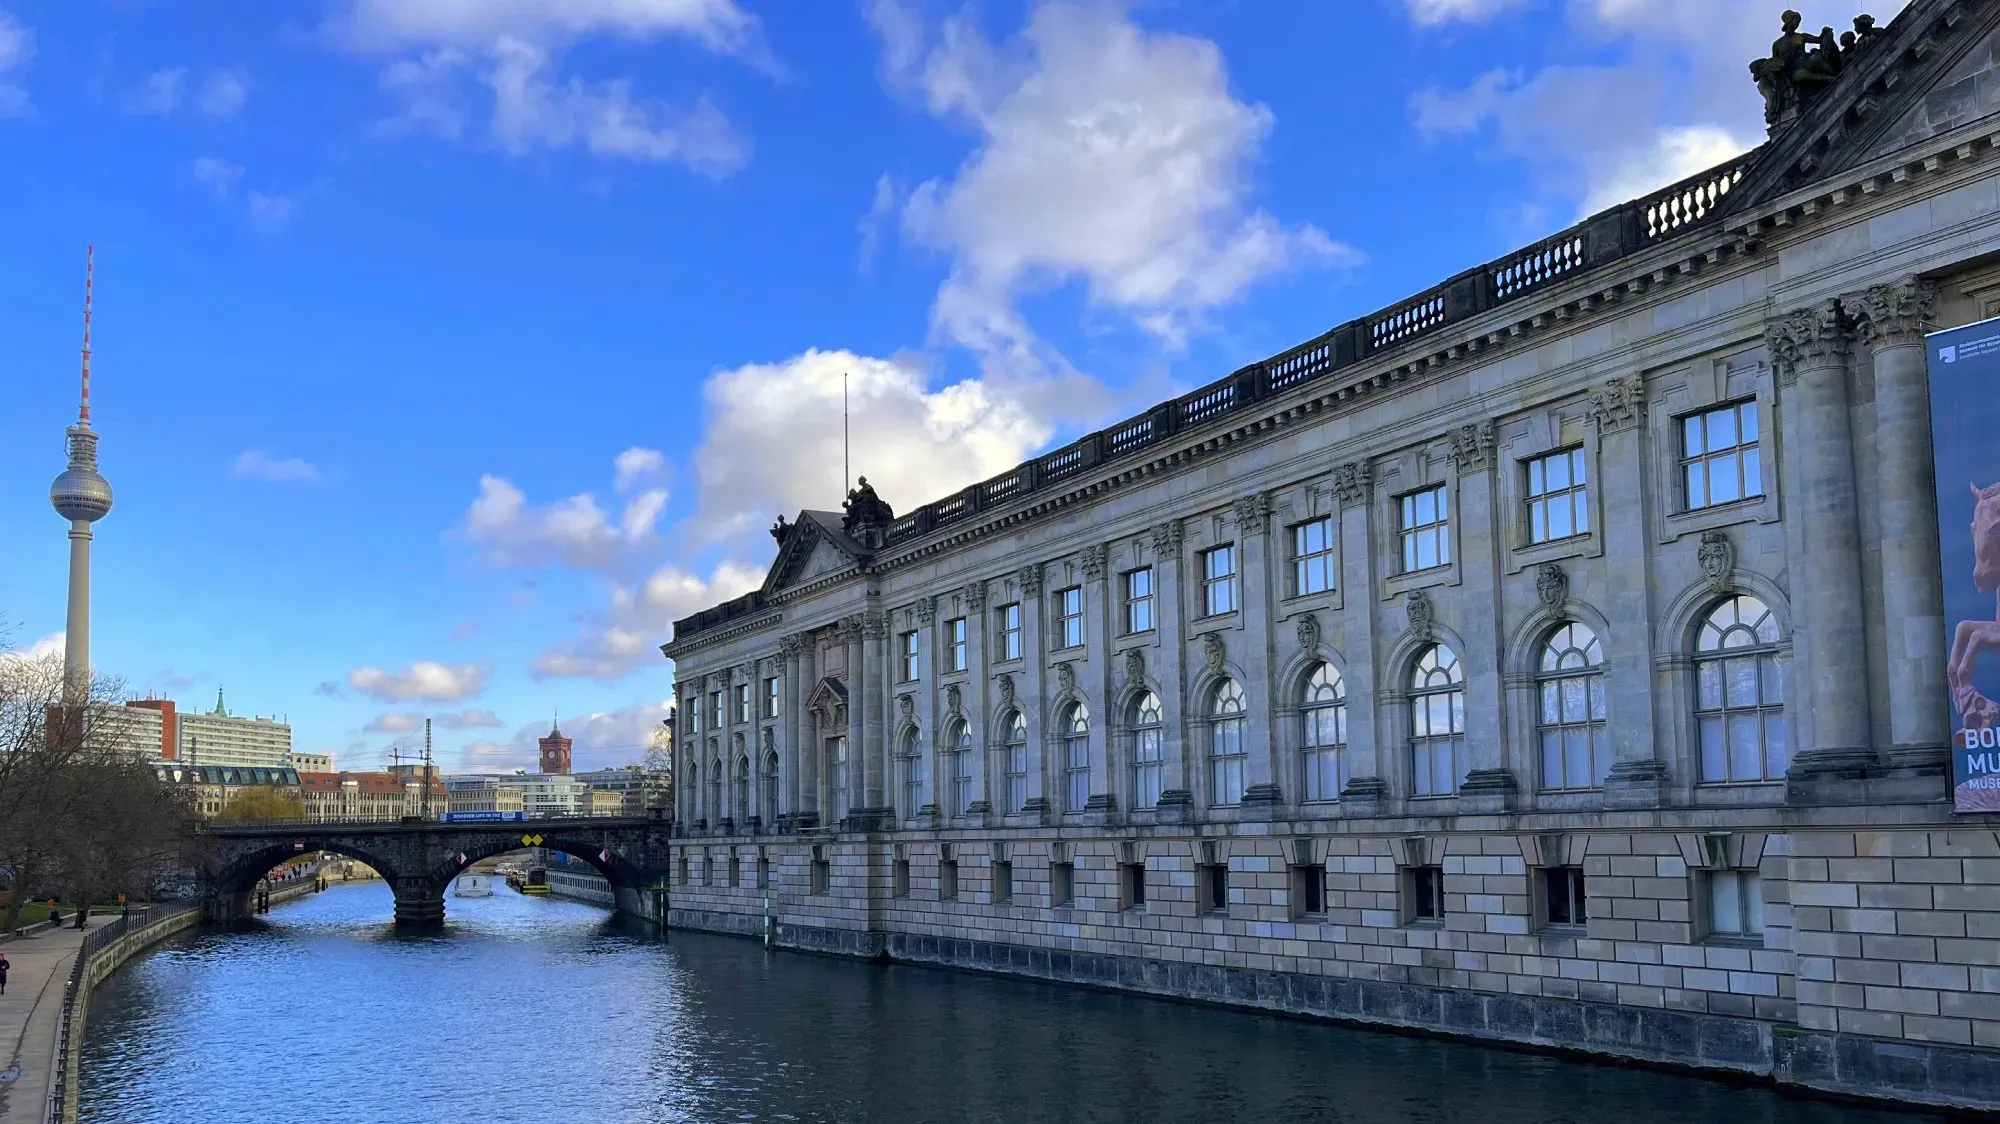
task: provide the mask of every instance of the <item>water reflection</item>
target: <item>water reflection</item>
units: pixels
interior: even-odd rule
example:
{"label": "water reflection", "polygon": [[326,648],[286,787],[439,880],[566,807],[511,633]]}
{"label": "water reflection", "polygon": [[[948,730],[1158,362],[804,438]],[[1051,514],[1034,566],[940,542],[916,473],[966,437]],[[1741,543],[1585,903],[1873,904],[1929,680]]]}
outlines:
{"label": "water reflection", "polygon": [[187,934],[126,967],[99,989],[86,1033],[81,1110],[84,1124],[270,1124],[274,1122],[563,1124],[750,1121],[851,1122],[1327,1122],[1374,1124],[1475,1120],[1488,1124],[1693,1124],[1727,1118],[1735,1124],[1907,1124],[1922,1118],[1783,1098],[1762,1090],[991,977],[770,953],[747,941],[679,932],[665,945],[589,906],[504,892],[482,899],[449,898],[446,931],[418,937],[393,930],[389,890],[378,883],[339,888],[281,907],[253,930]]}

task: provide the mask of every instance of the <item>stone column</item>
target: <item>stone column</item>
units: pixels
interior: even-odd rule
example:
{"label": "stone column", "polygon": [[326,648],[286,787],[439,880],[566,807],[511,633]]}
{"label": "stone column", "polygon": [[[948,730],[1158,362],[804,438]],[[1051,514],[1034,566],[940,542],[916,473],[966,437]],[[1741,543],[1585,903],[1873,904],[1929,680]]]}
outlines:
{"label": "stone column", "polygon": [[1187,749],[1187,679],[1184,668],[1184,638],[1188,613],[1181,566],[1183,528],[1177,519],[1154,526],[1152,534],[1156,590],[1155,598],[1161,666],[1154,673],[1162,688],[1162,789],[1157,811],[1162,821],[1186,820],[1194,814]]}
{"label": "stone column", "polygon": [[1798,746],[1788,775],[1791,801],[1812,803],[1834,798],[1841,782],[1863,778],[1877,765],[1871,732],[1857,505],[1849,399],[1849,331],[1833,301],[1791,313],[1767,328],[1767,343],[1782,391],[1781,408],[1788,414],[1786,431],[1800,463],[1798,484],[1802,553],[1796,561],[1802,591],[1795,624],[1807,656],[1802,697],[1791,701],[1811,710],[1811,743]]}
{"label": "stone column", "polygon": [[[773,717],[777,728],[777,748],[779,760],[779,811],[781,816],[789,817],[799,811],[798,786],[799,771],[796,757],[798,738],[796,726],[799,670],[803,661],[802,644],[796,635],[781,637],[778,670],[781,690],[779,712]],[[767,825],[767,830],[775,830],[777,825]]]}
{"label": "stone column", "polygon": [[823,823],[825,805],[822,789],[823,773],[818,756],[820,741],[816,715],[808,708],[808,702],[821,677],[818,639],[811,632],[800,634],[800,655],[796,674],[797,686],[790,703],[796,735],[792,750],[799,797],[797,812],[801,826],[817,826]]}
{"label": "stone column", "polygon": [[1020,595],[1023,657],[1020,710],[1027,725],[1029,761],[1027,798],[1022,808],[1005,808],[1009,814],[1023,814],[1028,821],[1046,823],[1051,810],[1048,782],[1052,756],[1048,751],[1049,731],[1044,720],[1048,702],[1045,637],[1044,568],[1039,562],[1022,567],[1017,574],[1017,584]]}
{"label": "stone column", "polygon": [[1924,333],[1934,328],[1938,288],[1934,281],[1912,278],[1844,298],[1843,308],[1855,321],[1859,337],[1873,347],[1881,573],[1890,741],[1886,763],[1892,768],[1941,775],[1949,770],[1949,714],[1944,669],[1945,643],[1936,498]]}
{"label": "stone column", "polygon": [[[1635,375],[1612,378],[1591,393],[1589,407],[1598,435],[1597,475],[1591,486],[1600,502],[1604,587],[1598,599],[1614,636],[1603,638],[1612,763],[1604,788],[1606,806],[1622,808],[1658,807],[1665,799],[1670,775],[1656,748],[1669,743],[1655,728],[1652,644],[1652,561],[1649,481],[1643,377]],[[1540,589],[1552,588],[1558,583],[1545,566],[1537,581]],[[1567,599],[1567,579],[1560,581],[1562,599]],[[1531,688],[1528,714],[1537,705]]]}
{"label": "stone column", "polygon": [[1375,631],[1378,602],[1374,555],[1369,526],[1373,491],[1371,468],[1367,462],[1349,462],[1334,469],[1334,489],[1341,505],[1339,518],[1344,631],[1346,664],[1342,671],[1348,710],[1347,783],[1341,794],[1342,815],[1361,816],[1377,814],[1389,790],[1383,770],[1393,750],[1378,743],[1383,728],[1377,706],[1378,660]]}
{"label": "stone column", "polygon": [[967,584],[961,592],[967,624],[967,680],[962,701],[965,717],[972,735],[972,789],[974,798],[965,810],[965,814],[985,816],[992,813],[994,789],[991,766],[993,732],[989,727],[991,719],[988,695],[991,654],[986,624],[987,586],[985,580],[976,580]]}
{"label": "stone column", "polygon": [[941,716],[942,698],[937,686],[943,666],[937,641],[936,617],[937,601],[934,596],[924,596],[917,601],[914,612],[917,628],[922,685],[911,688],[917,699],[921,761],[918,767],[927,779],[924,785],[924,802],[919,808],[902,809],[904,816],[926,818],[929,827],[937,826],[940,810],[947,802],[944,796],[947,780],[942,757],[948,748],[943,742],[945,721]]}
{"label": "stone column", "polygon": [[1112,647],[1114,599],[1109,589],[1108,547],[1100,544],[1085,548],[1082,563],[1085,580],[1083,588],[1085,649],[1094,673],[1086,686],[1079,685],[1078,692],[1089,697],[1092,714],[1090,737],[1090,785],[1085,811],[1094,814],[1107,814],[1116,811],[1118,787],[1111,771],[1113,729],[1124,721],[1115,711]]}
{"label": "stone column", "polygon": [[1285,800],[1275,755],[1279,752],[1275,726],[1276,702],[1272,667],[1273,569],[1275,552],[1271,539],[1272,502],[1269,494],[1257,493],[1237,499],[1233,505],[1239,555],[1241,631],[1235,636],[1234,653],[1245,678],[1246,710],[1245,742],[1247,751],[1241,812],[1244,818],[1266,820],[1278,817]]}
{"label": "stone column", "polygon": [[1521,787],[1509,753],[1505,725],[1499,719],[1505,704],[1501,674],[1502,647],[1499,634],[1498,537],[1494,467],[1496,458],[1494,428],[1490,421],[1464,425],[1449,433],[1450,455],[1458,471],[1458,500],[1452,516],[1460,522],[1455,546],[1460,576],[1461,637],[1468,650],[1460,653],[1464,669],[1467,717],[1465,739],[1468,768],[1460,786],[1461,808],[1466,811],[1501,811],[1517,800]]}
{"label": "stone column", "polygon": [[[845,784],[847,815],[851,818],[856,810],[866,806],[864,761],[866,696],[867,690],[864,682],[863,621],[861,614],[857,613],[842,619],[839,626],[839,637],[846,650],[846,728],[846,764],[844,777],[828,777],[829,795],[835,782]],[[830,816],[835,809],[828,807],[826,814]]]}
{"label": "stone column", "polygon": [[859,679],[860,690],[854,694],[865,701],[865,713],[860,717],[864,740],[849,749],[851,760],[857,749],[864,768],[864,784],[858,807],[867,811],[872,830],[887,826],[891,817],[887,805],[889,765],[887,719],[892,703],[890,676],[887,665],[888,618],[881,610],[870,610],[863,614],[863,657]]}

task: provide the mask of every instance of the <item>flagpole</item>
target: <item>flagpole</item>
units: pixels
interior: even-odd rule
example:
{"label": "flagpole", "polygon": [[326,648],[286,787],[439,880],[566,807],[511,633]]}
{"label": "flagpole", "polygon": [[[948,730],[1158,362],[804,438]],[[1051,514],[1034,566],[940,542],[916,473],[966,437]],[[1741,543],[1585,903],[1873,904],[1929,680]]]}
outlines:
{"label": "flagpole", "polygon": [[850,461],[848,386],[849,375],[844,371],[843,376],[843,482],[840,489],[844,496],[852,480]]}

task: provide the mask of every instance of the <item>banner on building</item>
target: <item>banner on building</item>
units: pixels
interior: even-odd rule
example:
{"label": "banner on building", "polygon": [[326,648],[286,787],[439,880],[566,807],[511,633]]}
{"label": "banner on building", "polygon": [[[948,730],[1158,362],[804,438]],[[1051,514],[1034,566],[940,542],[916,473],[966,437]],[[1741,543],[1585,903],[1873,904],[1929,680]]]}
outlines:
{"label": "banner on building", "polygon": [[1947,679],[1951,707],[1954,805],[1958,812],[2000,812],[2000,318],[1928,335],[1927,348],[1942,567]]}

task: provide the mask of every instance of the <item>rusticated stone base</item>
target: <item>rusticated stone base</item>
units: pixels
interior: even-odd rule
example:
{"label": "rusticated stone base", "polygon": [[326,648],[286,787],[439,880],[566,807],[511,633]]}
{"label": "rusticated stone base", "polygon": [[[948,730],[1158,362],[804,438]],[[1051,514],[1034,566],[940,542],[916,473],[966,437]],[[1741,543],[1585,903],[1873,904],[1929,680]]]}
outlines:
{"label": "rusticated stone base", "polygon": [[[1346,1023],[1365,1028],[1412,1032],[1589,1057],[1719,1072],[1837,1095],[1989,1110],[2000,1106],[2000,1053],[1815,1031],[1756,1019],[1535,996],[1522,996],[1078,952],[942,937],[778,924],[774,940],[783,948],[871,960],[988,972]],[[669,927],[760,938],[760,918],[718,911],[673,910]]]}

